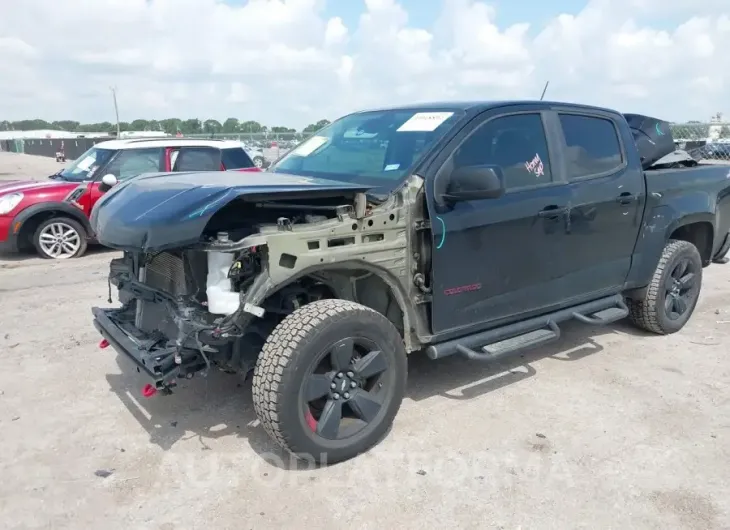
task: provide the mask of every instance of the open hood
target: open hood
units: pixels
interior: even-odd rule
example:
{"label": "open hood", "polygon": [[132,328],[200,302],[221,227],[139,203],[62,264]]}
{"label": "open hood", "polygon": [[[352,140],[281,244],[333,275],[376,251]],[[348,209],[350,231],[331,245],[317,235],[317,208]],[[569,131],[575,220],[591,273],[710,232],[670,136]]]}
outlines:
{"label": "open hood", "polygon": [[167,173],[144,174],[117,185],[104,195],[96,204],[91,214],[91,226],[99,243],[112,248],[153,252],[192,245],[198,242],[208,222],[215,213],[234,200],[242,198],[258,201],[336,196],[353,197],[356,193],[365,191],[370,188],[345,182],[268,172],[248,173],[218,171],[214,172]]}

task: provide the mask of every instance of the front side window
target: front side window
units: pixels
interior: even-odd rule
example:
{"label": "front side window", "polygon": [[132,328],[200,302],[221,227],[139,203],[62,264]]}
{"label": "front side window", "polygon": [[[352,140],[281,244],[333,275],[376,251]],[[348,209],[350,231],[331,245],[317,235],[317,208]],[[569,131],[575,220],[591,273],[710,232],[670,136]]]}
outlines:
{"label": "front side window", "polygon": [[567,114],[560,114],[560,120],[566,143],[566,151],[568,178],[572,179],[605,173],[619,169],[623,163],[622,151],[615,125],[611,120],[595,117]]}
{"label": "front side window", "polygon": [[121,150],[102,173],[106,174],[113,174],[119,181],[128,179],[144,173],[161,171],[161,163],[163,155],[162,148],[142,148],[136,149]]}
{"label": "front side window", "polygon": [[454,155],[455,168],[471,166],[494,165],[500,166],[504,174],[506,190],[512,190],[535,186],[551,182],[552,176],[547,143],[541,115],[535,112],[534,114],[519,114],[500,117],[488,121],[477,129],[458,147]]}
{"label": "front side window", "polygon": [[446,134],[463,115],[463,111],[455,109],[439,109],[432,111],[421,111],[417,109],[396,109],[356,113],[343,117],[322,129],[288,153],[273,166],[270,171],[351,182],[384,190],[393,188],[421,158],[428,148]]}

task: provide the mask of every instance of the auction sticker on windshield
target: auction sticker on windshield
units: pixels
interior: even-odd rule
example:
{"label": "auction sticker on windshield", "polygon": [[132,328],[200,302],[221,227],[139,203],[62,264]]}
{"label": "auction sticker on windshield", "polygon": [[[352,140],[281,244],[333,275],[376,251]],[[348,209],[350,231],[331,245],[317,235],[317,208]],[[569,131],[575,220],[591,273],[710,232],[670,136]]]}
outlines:
{"label": "auction sticker on windshield", "polygon": [[414,114],[411,118],[401,125],[397,130],[399,132],[429,132],[433,131],[454,114],[453,112],[424,112]]}
{"label": "auction sticker on windshield", "polygon": [[328,138],[323,136],[314,136],[307,140],[298,147],[291,152],[291,154],[301,156],[308,156],[316,150],[323,145],[328,142]]}

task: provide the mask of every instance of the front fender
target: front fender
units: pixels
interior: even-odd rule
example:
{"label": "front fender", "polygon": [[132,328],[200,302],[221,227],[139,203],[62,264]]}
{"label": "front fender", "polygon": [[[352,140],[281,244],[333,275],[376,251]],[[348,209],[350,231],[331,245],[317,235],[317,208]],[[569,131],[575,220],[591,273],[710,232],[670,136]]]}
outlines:
{"label": "front fender", "polygon": [[28,207],[23,210],[16,215],[12,223],[14,235],[16,238],[20,233],[25,225],[32,219],[39,215],[55,213],[67,216],[81,223],[89,236],[93,234],[89,221],[85,214],[75,206],[65,202],[50,201],[36,204]]}

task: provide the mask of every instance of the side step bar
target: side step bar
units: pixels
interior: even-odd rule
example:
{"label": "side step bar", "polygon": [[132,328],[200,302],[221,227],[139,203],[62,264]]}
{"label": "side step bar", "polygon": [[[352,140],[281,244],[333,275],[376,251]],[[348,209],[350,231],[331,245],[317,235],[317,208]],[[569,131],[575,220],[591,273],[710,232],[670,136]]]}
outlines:
{"label": "side step bar", "polygon": [[544,345],[559,339],[561,335],[558,323],[574,319],[590,325],[606,325],[625,318],[630,313],[621,295],[615,295],[524,321],[438,344],[431,345],[425,349],[428,357],[435,360],[450,356],[458,353],[471,360],[489,361],[504,355]]}

